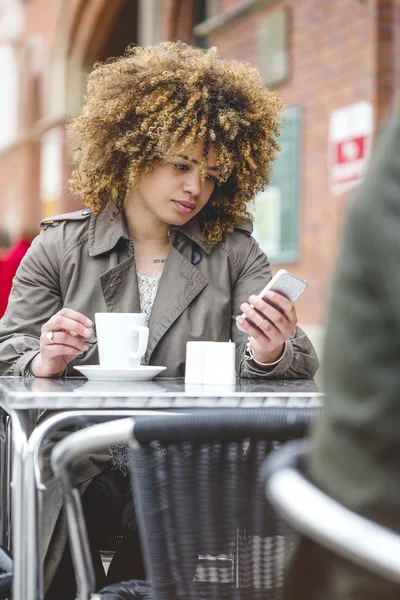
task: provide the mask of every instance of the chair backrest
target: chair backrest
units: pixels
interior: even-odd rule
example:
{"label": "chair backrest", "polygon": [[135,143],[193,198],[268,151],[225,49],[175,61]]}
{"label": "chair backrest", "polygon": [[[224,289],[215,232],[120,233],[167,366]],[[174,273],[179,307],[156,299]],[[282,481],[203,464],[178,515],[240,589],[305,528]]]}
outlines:
{"label": "chair backrest", "polygon": [[285,562],[292,543],[291,530],[265,500],[260,475],[260,468],[265,458],[277,443],[306,435],[311,420],[316,418],[319,409],[288,408],[215,410],[143,420],[135,424],[134,435],[140,446],[131,451],[132,485],[138,522],[144,551],[147,574],[155,600],[200,599],[258,599],[279,600],[282,593]]}
{"label": "chair backrest", "polygon": [[313,484],[305,474],[305,460],[310,451],[310,446],[307,440],[299,442],[290,442],[269,456],[264,464],[262,477],[266,485],[266,491],[269,507],[271,503],[287,522],[298,532],[339,556],[389,581],[400,584],[400,534],[353,512],[330,497]]}

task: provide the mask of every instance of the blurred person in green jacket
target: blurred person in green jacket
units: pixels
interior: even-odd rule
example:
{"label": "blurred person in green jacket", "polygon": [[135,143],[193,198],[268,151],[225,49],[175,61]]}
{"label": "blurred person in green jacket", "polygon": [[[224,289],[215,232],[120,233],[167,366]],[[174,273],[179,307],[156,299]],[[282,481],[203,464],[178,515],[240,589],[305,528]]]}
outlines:
{"label": "blurred person in green jacket", "polygon": [[[391,122],[371,162],[366,179],[351,203],[336,271],[324,358],[325,404],[323,416],[315,431],[314,444],[308,466],[313,481],[330,496],[358,514],[400,533],[400,113]],[[292,562],[286,600],[397,600],[400,596],[400,587],[369,573],[335,556],[304,538]]]}

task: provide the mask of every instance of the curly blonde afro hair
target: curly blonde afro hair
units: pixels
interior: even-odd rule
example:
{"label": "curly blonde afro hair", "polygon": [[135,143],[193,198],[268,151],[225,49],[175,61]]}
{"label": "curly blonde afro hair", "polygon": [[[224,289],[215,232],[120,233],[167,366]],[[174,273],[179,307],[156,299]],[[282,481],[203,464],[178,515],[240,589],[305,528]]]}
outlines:
{"label": "curly blonde afro hair", "polygon": [[71,182],[71,189],[80,194],[85,205],[91,208],[92,214],[97,215],[114,202],[117,214],[122,211],[127,193],[139,181],[140,177],[177,150],[200,140],[204,142],[204,160],[201,173],[204,178],[208,148],[212,145],[216,152],[219,182],[207,204],[199,214],[203,238],[211,245],[221,241],[224,233],[230,233],[242,218],[251,218],[247,210],[247,203],[268,184],[271,174],[271,164],[279,147],[276,140],[279,134],[284,106],[276,94],[263,86],[259,71],[246,62],[220,59],[216,47],[206,50],[190,46],[180,42],[166,42],[150,47],[129,47],[124,56],[96,64],[88,79],[86,102],[81,115],[72,120],[67,127],[72,143],[75,168]]}

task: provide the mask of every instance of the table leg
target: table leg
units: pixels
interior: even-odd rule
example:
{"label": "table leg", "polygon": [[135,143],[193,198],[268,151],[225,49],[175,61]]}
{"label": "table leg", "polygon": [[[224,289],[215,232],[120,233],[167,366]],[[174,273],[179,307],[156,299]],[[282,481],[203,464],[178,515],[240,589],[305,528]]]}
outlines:
{"label": "table leg", "polygon": [[7,438],[7,477],[8,487],[6,492],[7,500],[7,519],[6,530],[7,528],[6,545],[8,550],[12,551],[12,491],[11,487],[12,475],[12,466],[13,464],[12,459],[13,455],[12,446],[12,422],[10,417],[7,417],[7,430],[6,434]]}
{"label": "table leg", "polygon": [[10,521],[9,523],[10,509],[9,503],[10,497],[10,476],[9,463],[10,459],[9,446],[9,433],[8,429],[9,417],[7,413],[0,409],[0,479],[1,483],[0,490],[0,545],[8,549],[9,549]]}
{"label": "table leg", "polygon": [[25,464],[27,453],[27,445],[30,428],[29,412],[25,411],[14,410],[10,412],[10,417],[12,421],[12,495],[12,538],[13,560],[13,600],[25,600],[25,549],[26,535],[24,511],[24,478]]}

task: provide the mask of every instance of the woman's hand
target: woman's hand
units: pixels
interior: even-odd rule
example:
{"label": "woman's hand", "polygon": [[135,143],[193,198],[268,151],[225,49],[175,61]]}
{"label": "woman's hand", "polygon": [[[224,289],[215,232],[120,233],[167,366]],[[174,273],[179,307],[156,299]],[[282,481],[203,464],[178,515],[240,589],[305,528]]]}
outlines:
{"label": "woman's hand", "polygon": [[236,317],[237,322],[246,332],[250,337],[250,342],[254,357],[258,361],[262,363],[272,363],[278,360],[283,353],[286,340],[294,336],[297,319],[296,311],[293,303],[284,296],[276,292],[268,291],[265,297],[277,307],[276,308],[258,296],[253,295],[249,297],[249,303],[243,303],[240,308],[246,315],[255,325],[255,326],[240,316]]}
{"label": "woman's hand", "polygon": [[32,373],[37,377],[52,377],[61,375],[69,362],[88,349],[85,341],[92,336],[92,322],[82,314],[70,309],[64,308],[49,319],[41,328],[40,347],[40,353],[33,359],[31,367]]}

